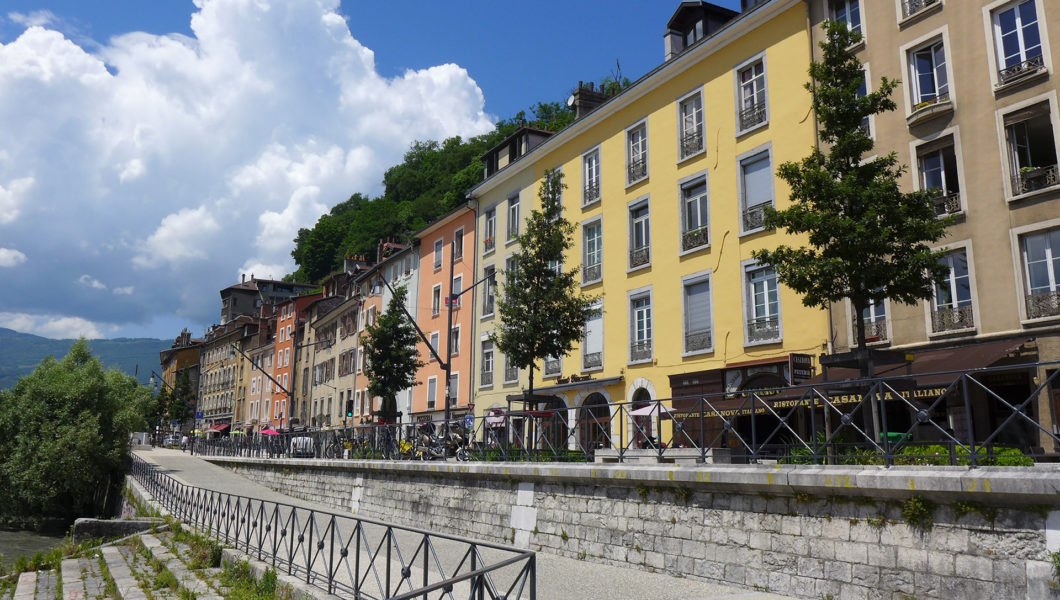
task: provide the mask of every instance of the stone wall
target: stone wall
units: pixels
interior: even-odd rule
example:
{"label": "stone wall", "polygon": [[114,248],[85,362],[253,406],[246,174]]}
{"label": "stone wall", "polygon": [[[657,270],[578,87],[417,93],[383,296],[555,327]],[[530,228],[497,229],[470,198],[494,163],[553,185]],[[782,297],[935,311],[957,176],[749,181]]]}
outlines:
{"label": "stone wall", "polygon": [[1060,469],[942,468],[937,469],[732,466],[546,466],[494,464],[332,462],[305,460],[262,460],[225,458],[212,460],[286,494],[334,506],[337,512],[528,548],[581,559],[702,578],[804,598],[862,599],[1059,598],[1049,552],[1060,552]]}

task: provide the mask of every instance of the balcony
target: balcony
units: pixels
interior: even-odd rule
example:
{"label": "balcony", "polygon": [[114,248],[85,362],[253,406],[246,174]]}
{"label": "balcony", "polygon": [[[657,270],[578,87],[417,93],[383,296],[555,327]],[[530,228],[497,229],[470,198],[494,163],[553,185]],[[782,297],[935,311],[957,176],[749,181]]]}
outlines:
{"label": "balcony", "polygon": [[973,311],[971,305],[964,306],[950,306],[938,307],[933,310],[931,315],[932,327],[932,333],[942,333],[970,329],[975,327]]}
{"label": "balcony", "polygon": [[704,330],[685,332],[685,352],[694,352],[709,349],[712,345],[712,332],[709,328]]}
{"label": "balcony", "polygon": [[764,203],[751,206],[745,209],[742,216],[743,226],[743,231],[750,231],[764,228],[765,208],[768,204]]}
{"label": "balcony", "polygon": [[518,368],[511,366],[506,366],[504,374],[504,381],[507,383],[517,382],[519,378]]}
{"label": "balcony", "polygon": [[[887,322],[885,318],[878,318],[876,319],[864,319],[865,334],[867,343],[884,342],[888,340],[887,327]],[[852,330],[856,338],[858,318],[854,317],[852,325]]]}
{"label": "balcony", "polygon": [[933,200],[935,213],[938,217],[960,213],[962,209],[961,205],[960,192],[947,193],[943,192]]}
{"label": "balcony", "polygon": [[591,182],[585,185],[583,189],[583,206],[587,206],[600,200],[600,188],[599,181]]}
{"label": "balcony", "polygon": [[779,316],[773,316],[769,317],[762,317],[749,320],[746,325],[747,331],[747,343],[756,343],[774,341],[779,341],[780,337],[779,320]]}
{"label": "balcony", "polygon": [[907,126],[912,127],[920,125],[939,117],[951,114],[954,110],[953,105],[948,95],[940,95],[935,97],[921,101],[914,106],[912,112],[907,118]]}
{"label": "balcony", "polygon": [[593,352],[583,354],[583,369],[587,370],[601,368],[602,366],[602,352]]}
{"label": "balcony", "polygon": [[632,183],[644,178],[647,177],[647,161],[646,157],[642,155],[641,157],[630,161],[627,168],[627,182]]}
{"label": "balcony", "polygon": [[631,342],[630,347],[630,361],[633,362],[649,360],[652,358],[652,342],[649,338],[648,340],[636,341]]}
{"label": "balcony", "polygon": [[707,245],[709,240],[708,231],[708,227],[704,226],[699,228],[684,232],[682,235],[682,250],[686,251],[703,246]]}
{"label": "balcony", "polygon": [[629,254],[630,258],[630,268],[636,268],[648,264],[650,261],[650,246],[643,246],[643,247],[631,249]]}
{"label": "balcony", "polygon": [[1012,183],[1013,195],[1019,195],[1028,193],[1056,185],[1060,182],[1060,175],[1057,164],[1043,167],[1022,167],[1019,171],[1012,179]]}
{"label": "balcony", "polygon": [[739,114],[739,118],[740,130],[746,130],[765,122],[766,118],[766,106],[764,102],[752,104],[741,110]]}
{"label": "balcony", "polygon": [[1038,55],[1022,62],[999,70],[998,75],[998,88],[1041,72],[1045,70],[1044,59],[1042,55]]}
{"label": "balcony", "polygon": [[686,158],[703,151],[704,147],[703,132],[698,129],[682,134],[681,143],[681,158]]}
{"label": "balcony", "polygon": [[902,4],[903,14],[903,18],[908,18],[919,13],[923,10],[939,3],[938,0],[903,0]]}
{"label": "balcony", "polygon": [[544,362],[543,371],[543,376],[547,377],[552,376],[559,376],[562,372],[561,360],[557,358],[546,358]]}
{"label": "balcony", "polygon": [[1026,297],[1027,319],[1033,319],[1051,317],[1060,315],[1060,290],[1055,290],[1032,294],[1028,294]]}
{"label": "balcony", "polygon": [[602,264],[600,263],[589,265],[583,265],[582,272],[582,285],[599,282],[602,278]]}
{"label": "balcony", "polygon": [[495,239],[492,237],[488,237],[483,240],[484,250],[485,253],[492,252],[495,248]]}
{"label": "balcony", "polygon": [[493,382],[493,371],[483,371],[480,376],[481,382],[481,386],[492,386]]}

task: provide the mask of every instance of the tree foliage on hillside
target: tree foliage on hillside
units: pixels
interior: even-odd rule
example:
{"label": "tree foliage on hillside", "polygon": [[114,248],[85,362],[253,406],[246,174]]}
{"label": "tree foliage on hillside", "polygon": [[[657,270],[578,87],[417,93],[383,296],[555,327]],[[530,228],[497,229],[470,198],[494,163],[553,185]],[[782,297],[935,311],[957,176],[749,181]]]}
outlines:
{"label": "tree foliage on hillside", "polygon": [[500,121],[493,132],[465,140],[458,136],[441,141],[415,141],[405,155],[403,162],[388,169],[383,176],[384,191],[381,197],[372,198],[356,193],[320,217],[313,228],[300,228],[292,255],[299,268],[285,279],[313,284],[340,267],[345,256],[363,255],[374,261],[377,243],[384,238],[403,238],[429,224],[464,201],[468,191],[484,179],[483,155],[523,125],[550,131],[559,131],[574,121],[574,111],[560,102],[539,103],[530,108],[530,116],[522,110],[511,119]]}
{"label": "tree foliage on hillside", "polygon": [[113,369],[105,370],[99,360],[91,355],[86,343],[82,338],[61,361],[48,356],[30,375],[21,378],[12,389],[0,392],[0,454],[5,458],[0,465],[0,510],[12,516],[48,516],[68,519],[93,514],[93,499],[98,490],[122,476],[131,432],[144,427],[143,415],[150,413],[151,393],[133,378]]}

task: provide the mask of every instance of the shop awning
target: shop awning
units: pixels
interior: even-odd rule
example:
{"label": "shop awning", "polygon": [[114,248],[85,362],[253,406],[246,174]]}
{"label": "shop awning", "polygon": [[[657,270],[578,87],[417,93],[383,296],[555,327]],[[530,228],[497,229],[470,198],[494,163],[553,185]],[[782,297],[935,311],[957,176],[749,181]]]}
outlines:
{"label": "shop awning", "polygon": [[223,431],[229,427],[229,424],[218,424],[210,427],[204,430],[208,432],[213,431],[218,432]]}

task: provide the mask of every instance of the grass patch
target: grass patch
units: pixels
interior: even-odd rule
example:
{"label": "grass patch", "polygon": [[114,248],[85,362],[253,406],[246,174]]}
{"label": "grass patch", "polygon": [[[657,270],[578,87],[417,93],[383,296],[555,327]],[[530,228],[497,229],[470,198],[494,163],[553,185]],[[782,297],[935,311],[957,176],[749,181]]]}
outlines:
{"label": "grass patch", "polygon": [[220,577],[222,584],[230,589],[225,596],[226,600],[294,600],[295,592],[288,586],[278,584],[276,571],[272,569],[267,569],[259,581],[252,574],[249,564],[245,560],[237,563],[226,563]]}
{"label": "grass patch", "polygon": [[932,501],[922,496],[916,495],[903,502],[901,511],[903,518],[907,524],[914,528],[924,531],[930,531],[933,526],[933,520],[936,504]]}
{"label": "grass patch", "polygon": [[221,566],[221,556],[222,548],[219,543],[190,529],[182,527],[179,522],[173,526],[173,538],[175,543],[185,543],[189,548],[188,565],[193,571],[205,568],[215,568]]}

